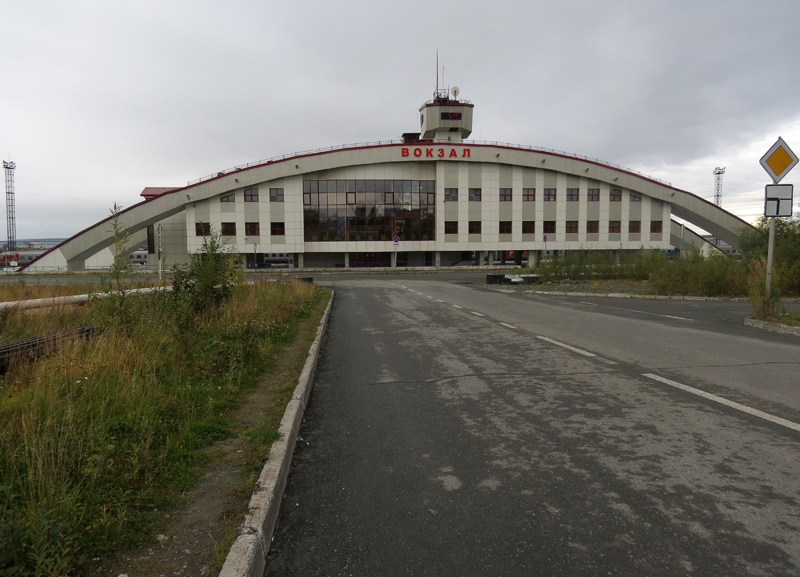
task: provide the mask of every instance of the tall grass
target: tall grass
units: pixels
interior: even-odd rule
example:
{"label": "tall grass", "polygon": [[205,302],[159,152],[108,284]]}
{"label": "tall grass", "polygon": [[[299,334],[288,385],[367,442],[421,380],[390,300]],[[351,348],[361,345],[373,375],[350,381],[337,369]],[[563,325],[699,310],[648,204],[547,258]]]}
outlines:
{"label": "tall grass", "polygon": [[739,297],[748,295],[748,269],[744,262],[722,255],[717,255],[705,258],[697,252],[670,261],[656,251],[641,250],[635,253],[615,253],[611,251],[570,251],[564,255],[541,263],[537,266],[526,270],[540,275],[541,280],[546,282],[607,280],[626,280],[647,281],[648,291],[653,294]]}
{"label": "tall grass", "polygon": [[750,273],[748,279],[748,291],[750,300],[753,307],[753,317],[757,319],[770,319],[775,317],[780,311],[780,276],[774,272],[772,276],[769,294],[767,294],[766,286],[767,266],[767,257],[755,259],[750,263]]}
{"label": "tall grass", "polygon": [[135,545],[150,537],[149,512],[167,503],[193,482],[195,467],[204,459],[196,449],[229,434],[223,413],[236,405],[271,361],[277,348],[291,339],[298,321],[320,303],[324,291],[302,282],[273,282],[237,287],[231,299],[217,310],[198,313],[189,332],[181,321],[180,304],[166,294],[128,295],[125,302],[138,314],[118,316],[118,303],[104,305],[98,300],[90,309],[92,320],[106,329],[91,341],[78,341],[35,363],[15,366],[0,381],[0,575],[66,575],[79,573],[87,558],[104,555],[124,544]]}

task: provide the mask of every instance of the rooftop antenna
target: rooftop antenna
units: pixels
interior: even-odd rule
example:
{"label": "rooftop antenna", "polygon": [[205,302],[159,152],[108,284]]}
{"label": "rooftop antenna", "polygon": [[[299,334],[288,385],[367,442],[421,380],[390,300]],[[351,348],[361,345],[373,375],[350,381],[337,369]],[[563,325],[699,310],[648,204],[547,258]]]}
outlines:
{"label": "rooftop antenna", "polygon": [[438,67],[439,69],[438,60],[438,50],[437,48],[436,55],[436,92],[438,95],[439,85],[439,78]]}

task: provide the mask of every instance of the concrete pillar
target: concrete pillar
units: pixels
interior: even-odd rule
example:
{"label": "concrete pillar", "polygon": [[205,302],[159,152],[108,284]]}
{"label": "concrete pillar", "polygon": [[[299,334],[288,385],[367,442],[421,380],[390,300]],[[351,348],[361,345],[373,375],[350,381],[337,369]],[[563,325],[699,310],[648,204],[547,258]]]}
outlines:
{"label": "concrete pillar", "polygon": [[435,258],[434,263],[436,267],[440,267],[441,265],[441,253],[438,251],[436,251],[435,254]]}
{"label": "concrete pillar", "polygon": [[391,268],[396,268],[397,266],[397,253],[398,252],[394,251],[391,254]]}
{"label": "concrete pillar", "polygon": [[344,255],[344,268],[349,268],[350,259],[349,258],[349,252],[345,252]]}
{"label": "concrete pillar", "polygon": [[298,268],[304,268],[304,254],[302,253],[298,253],[297,256],[297,260]]}

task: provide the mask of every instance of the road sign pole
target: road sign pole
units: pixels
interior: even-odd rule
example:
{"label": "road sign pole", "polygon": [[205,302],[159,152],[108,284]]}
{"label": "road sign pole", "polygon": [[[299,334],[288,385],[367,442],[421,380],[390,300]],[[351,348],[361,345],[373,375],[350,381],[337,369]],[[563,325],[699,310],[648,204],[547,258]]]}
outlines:
{"label": "road sign pole", "polygon": [[[765,216],[770,217],[770,222],[765,290],[765,299],[769,302],[771,295],[771,282],[773,263],[775,228],[775,216],[791,216],[792,196],[792,185],[785,186],[783,190],[778,190],[778,184],[792,169],[800,160],[780,136],[773,145],[762,157],[759,162],[765,170],[773,179],[773,186],[767,186],[765,193]],[[788,211],[785,204],[788,200]]]}
{"label": "road sign pole", "polygon": [[766,279],[765,289],[766,293],[765,298],[769,301],[771,293],[771,283],[773,263],[774,244],[775,232],[775,217],[770,217],[769,239],[768,248]]}

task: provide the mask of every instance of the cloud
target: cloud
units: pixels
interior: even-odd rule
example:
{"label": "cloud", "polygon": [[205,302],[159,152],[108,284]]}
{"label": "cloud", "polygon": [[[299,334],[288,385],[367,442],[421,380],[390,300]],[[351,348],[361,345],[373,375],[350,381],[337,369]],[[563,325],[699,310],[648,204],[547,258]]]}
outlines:
{"label": "cloud", "polygon": [[647,172],[702,195],[713,192],[713,167],[728,166],[723,192],[745,219],[756,209],[763,178],[756,161],[779,134],[800,150],[799,76],[793,72],[800,42],[795,31],[800,3],[774,0],[758,3],[736,1],[566,2],[395,1],[379,3],[362,1],[273,3],[246,0],[115,3],[81,0],[68,3],[36,0],[6,7],[0,27],[0,50],[13,57],[4,60],[4,89],[0,95],[0,151],[17,162],[18,236],[71,235],[107,214],[97,207],[133,203],[144,186],[176,186],[223,168],[294,151],[353,142],[387,140],[418,127],[418,106],[430,97],[436,82],[435,54],[440,51],[440,84],[461,87],[461,96],[476,103],[473,138],[542,146],[594,157]]}

